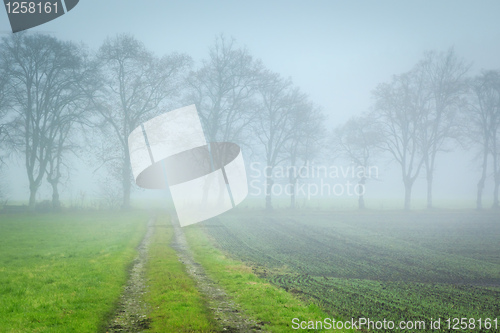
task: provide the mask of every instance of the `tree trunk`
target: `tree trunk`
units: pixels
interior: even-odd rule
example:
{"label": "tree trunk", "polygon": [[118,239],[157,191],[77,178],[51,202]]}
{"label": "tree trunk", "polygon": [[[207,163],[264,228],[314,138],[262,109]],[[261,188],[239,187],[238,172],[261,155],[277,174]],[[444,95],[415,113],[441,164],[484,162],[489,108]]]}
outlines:
{"label": "tree trunk", "polygon": [[295,185],[297,181],[297,179],[295,176],[291,175],[290,176],[290,191],[291,189],[290,196],[290,208],[295,210],[296,204]]}
{"label": "tree trunk", "polygon": [[409,211],[411,207],[411,195],[412,187],[413,183],[409,180],[407,180],[404,182],[405,188],[405,194],[404,209],[405,211]]}
{"label": "tree trunk", "polygon": [[362,189],[358,196],[358,208],[359,210],[363,210],[365,209],[364,192],[364,186],[366,182],[366,178],[364,177],[362,177],[358,183],[360,189]]}
{"label": "tree trunk", "polygon": [[122,179],[123,195],[122,210],[128,210],[132,207],[130,206],[131,184],[131,170],[128,151],[125,155],[125,158],[123,162]]}
{"label": "tree trunk", "polygon": [[492,208],[497,209],[495,208],[499,208],[499,200],[498,195],[500,183],[500,171],[498,165],[498,158],[497,151],[495,143],[496,143],[496,137],[494,137],[494,141],[493,156],[493,163],[494,181],[493,202]]}
{"label": "tree trunk", "polygon": [[273,183],[272,172],[272,168],[268,166],[266,169],[266,192],[265,209],[269,211],[273,210],[272,201],[272,191]]}
{"label": "tree trunk", "polygon": [[51,184],[53,192],[52,195],[52,208],[54,212],[59,212],[61,209],[61,205],[58,190],[58,182],[56,181],[52,181]]}
{"label": "tree trunk", "polygon": [[36,195],[38,187],[31,185],[30,186],[30,191],[29,204],[28,208],[30,211],[34,211],[35,210],[36,200]]}
{"label": "tree trunk", "polygon": [[482,207],[482,195],[485,183],[486,178],[487,166],[487,162],[488,152],[486,147],[483,154],[482,173],[482,174],[480,179],[477,185],[477,190],[476,209],[481,211]]}
{"label": "tree trunk", "polygon": [[482,177],[478,183],[477,186],[477,193],[476,204],[476,208],[477,210],[481,210],[483,208],[482,205],[482,193],[484,188],[485,178]]}
{"label": "tree trunk", "polygon": [[428,171],[427,172],[427,209],[431,209],[433,208],[432,195],[433,181],[433,177],[432,172]]}
{"label": "tree trunk", "polygon": [[493,203],[492,208],[496,209],[500,208],[499,203],[499,196],[500,180],[498,176],[496,180],[495,179],[493,198]]}

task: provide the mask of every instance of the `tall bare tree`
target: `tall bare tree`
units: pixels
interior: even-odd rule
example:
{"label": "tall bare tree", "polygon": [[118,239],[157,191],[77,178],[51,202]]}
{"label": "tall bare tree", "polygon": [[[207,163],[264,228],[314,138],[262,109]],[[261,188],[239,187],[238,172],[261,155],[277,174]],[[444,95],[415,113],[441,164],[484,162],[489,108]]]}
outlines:
{"label": "tall bare tree", "polygon": [[494,193],[494,201],[493,206],[498,208],[498,194],[500,183],[500,163],[498,155],[500,150],[499,142],[500,120],[500,72],[491,70],[482,73],[469,81],[470,93],[468,107],[466,111],[464,131],[467,131],[468,137],[475,144],[480,147],[481,155],[481,176],[477,184],[476,207],[478,210],[483,208],[482,199],[485,183],[487,178],[488,158],[491,153],[493,159]]}
{"label": "tall bare tree", "polygon": [[324,126],[325,116],[320,108],[316,106],[310,101],[304,98],[295,108],[296,111],[291,115],[291,136],[285,148],[289,155],[290,169],[288,174],[290,187],[290,208],[294,209],[296,206],[296,186],[300,179],[299,164],[303,167],[317,158],[324,147],[324,139],[326,130]]}
{"label": "tall bare tree", "polygon": [[255,136],[264,149],[266,165],[265,171],[266,183],[266,210],[272,210],[272,189],[274,184],[273,173],[275,167],[287,159],[286,148],[294,134],[295,129],[293,125],[297,123],[293,119],[298,116],[301,108],[306,100],[306,95],[300,92],[298,88],[292,86],[292,80],[283,78],[278,74],[266,70],[261,74],[258,86],[259,96],[259,107],[253,127]]}
{"label": "tall bare tree", "polygon": [[59,211],[61,207],[59,192],[59,185],[63,176],[63,169],[69,175],[72,167],[66,162],[68,155],[76,157],[82,149],[83,143],[81,143],[82,137],[93,127],[92,112],[92,102],[89,98],[89,92],[97,90],[101,85],[95,80],[98,79],[96,63],[83,48],[80,52],[81,60],[81,67],[70,94],[58,100],[57,103],[65,105],[66,110],[65,114],[60,116],[58,121],[59,125],[53,135],[54,138],[52,147],[48,152],[48,156],[49,162],[47,166],[46,178],[52,189],[52,207],[53,211]]}
{"label": "tall bare tree", "polygon": [[4,198],[5,192],[3,186],[3,178],[4,176],[2,172],[3,163],[3,159],[5,154],[5,150],[4,142],[7,137],[6,129],[8,120],[7,119],[8,101],[7,94],[7,81],[8,77],[4,71],[4,69],[0,68],[0,199]]}
{"label": "tall bare tree", "polygon": [[74,43],[60,41],[53,37],[41,34],[17,33],[3,39],[3,46],[0,52],[0,60],[8,78],[12,107],[15,113],[15,118],[11,124],[12,132],[9,136],[9,143],[18,150],[23,151],[30,190],[29,207],[34,209],[37,191],[41,184],[47,168],[53,148],[57,141],[59,129],[67,118],[71,109],[67,106],[80,96],[76,88],[81,77],[81,59],[79,49]]}
{"label": "tall bare tree", "polygon": [[500,208],[499,201],[500,177],[500,117],[500,106],[495,114],[495,121],[496,123],[494,132],[492,132],[492,150],[491,150],[493,158],[493,170],[494,179],[493,202],[493,208],[497,209]]}
{"label": "tall bare tree", "polygon": [[172,100],[180,95],[180,88],[184,79],[183,75],[191,64],[191,60],[188,56],[180,54],[174,54],[158,57],[148,50],[140,41],[129,35],[119,35],[113,38],[108,38],[99,49],[98,60],[101,65],[101,73],[104,83],[101,90],[93,95],[94,106],[102,121],[104,128],[105,141],[110,144],[104,158],[106,163],[118,163],[117,167],[123,192],[122,208],[127,210],[130,206],[130,198],[132,182],[132,175],[129,157],[128,138],[129,133],[142,123],[160,113],[165,111],[165,103]]}
{"label": "tall bare tree", "polygon": [[418,66],[411,71],[400,75],[394,76],[391,82],[380,84],[373,92],[376,102],[373,117],[377,121],[380,131],[384,138],[381,148],[390,153],[400,166],[405,192],[404,209],[409,211],[411,204],[412,187],[420,172],[424,159],[420,151],[420,138],[422,127],[423,115],[428,113],[431,97],[426,86],[425,74]]}
{"label": "tall bare tree", "polygon": [[[361,116],[357,117],[351,117],[345,124],[335,128],[332,134],[332,149],[343,158],[349,161],[355,166],[363,170],[358,181],[359,186],[364,189],[367,179],[367,173],[370,166],[373,162],[375,156],[379,151],[379,147],[383,142],[383,138],[375,126],[373,126],[373,120],[368,116]],[[358,194],[358,207],[360,210],[365,209],[364,190]]]}
{"label": "tall bare tree", "polygon": [[[8,81],[8,77],[5,71],[5,68],[0,68],[0,148],[2,148],[3,143],[7,136],[7,126],[8,118],[7,120],[8,102]],[[0,154],[0,167],[1,167],[3,156],[3,148]],[[0,46],[1,48],[1,43]]]}
{"label": "tall bare tree", "polygon": [[421,68],[426,81],[427,89],[429,89],[431,106],[427,109],[421,111],[428,111],[423,114],[422,123],[422,129],[420,133],[422,149],[426,174],[427,186],[427,208],[433,208],[432,192],[437,153],[446,151],[446,146],[450,141],[458,136],[457,126],[458,114],[463,104],[463,97],[466,90],[465,77],[470,67],[464,60],[459,58],[452,47],[447,51],[442,53],[438,53],[434,51],[426,53],[423,60],[417,65]]}
{"label": "tall bare tree", "polygon": [[65,117],[59,119],[60,124],[53,134],[53,143],[47,153],[48,161],[46,172],[46,178],[52,189],[52,211],[60,211],[61,205],[59,191],[59,187],[63,174],[63,167],[68,173],[72,167],[67,163],[66,158],[69,153],[76,157],[77,151],[80,147],[76,142],[75,136],[73,132],[77,128],[82,129],[83,133],[88,127],[85,111],[86,111],[84,97],[78,102]]}
{"label": "tall bare tree", "polygon": [[[491,151],[493,162],[493,176],[494,180],[493,199],[493,203],[492,207],[496,209],[500,208],[499,201],[500,177],[500,98],[499,98],[496,111],[494,115],[493,124],[494,122],[493,128],[491,132]],[[500,86],[497,86],[498,91],[500,94]]]}
{"label": "tall bare tree", "polygon": [[239,48],[234,39],[227,39],[223,36],[217,37],[214,44],[209,50],[209,57],[202,62],[201,68],[191,73],[188,79],[189,91],[188,100],[197,104],[197,109],[203,124],[206,137],[209,142],[223,142],[228,141],[243,144],[248,144],[247,137],[250,123],[254,116],[254,105],[253,100],[258,74],[261,70],[261,63],[255,60],[245,48]]}

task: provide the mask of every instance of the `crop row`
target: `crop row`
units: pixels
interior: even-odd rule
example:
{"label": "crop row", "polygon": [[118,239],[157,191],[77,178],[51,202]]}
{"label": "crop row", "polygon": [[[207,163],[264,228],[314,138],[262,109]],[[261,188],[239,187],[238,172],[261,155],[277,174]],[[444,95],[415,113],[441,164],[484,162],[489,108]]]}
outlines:
{"label": "crop row", "polygon": [[414,215],[381,216],[376,214],[333,216],[317,214],[313,216],[247,216],[235,214],[212,220],[205,225],[205,229],[217,246],[227,253],[256,267],[256,271],[273,283],[292,293],[313,299],[332,315],[347,318],[369,317],[375,320],[423,320],[428,322],[433,318],[500,318],[500,262],[497,239],[500,235],[496,216],[457,215],[437,214],[431,217]]}

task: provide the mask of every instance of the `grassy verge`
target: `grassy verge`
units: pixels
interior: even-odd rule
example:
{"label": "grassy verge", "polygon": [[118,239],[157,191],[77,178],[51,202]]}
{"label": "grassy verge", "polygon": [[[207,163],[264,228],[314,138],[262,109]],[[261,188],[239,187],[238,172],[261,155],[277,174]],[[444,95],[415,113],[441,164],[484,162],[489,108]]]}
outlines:
{"label": "grassy verge", "polygon": [[175,251],[170,246],[173,236],[173,230],[167,217],[161,217],[157,221],[155,226],[156,230],[149,248],[149,259],[147,267],[149,286],[149,290],[146,296],[146,300],[151,307],[150,317],[152,321],[150,329],[151,332],[216,332],[220,330],[207,309],[203,298],[198,291],[193,280],[187,275],[183,264],[179,261]]}
{"label": "grassy verge", "polygon": [[[208,275],[222,286],[246,312],[253,320],[266,323],[265,329],[274,332],[291,332],[295,327],[292,321],[295,317],[301,322],[321,321],[326,318],[331,318],[316,305],[299,299],[282,289],[276,287],[261,279],[253,273],[251,268],[236,260],[229,258],[213,246],[200,226],[193,226],[184,229],[186,237],[195,258],[205,269]],[[306,332],[317,330],[300,330]],[[342,330],[336,330],[336,332],[347,332]]]}
{"label": "grassy verge", "polygon": [[136,255],[135,247],[138,245],[146,230],[147,215],[143,212],[113,213],[98,213],[48,215],[1,215],[0,232],[2,238],[0,245],[0,332],[95,332],[101,330],[113,309],[127,279],[127,267]]}

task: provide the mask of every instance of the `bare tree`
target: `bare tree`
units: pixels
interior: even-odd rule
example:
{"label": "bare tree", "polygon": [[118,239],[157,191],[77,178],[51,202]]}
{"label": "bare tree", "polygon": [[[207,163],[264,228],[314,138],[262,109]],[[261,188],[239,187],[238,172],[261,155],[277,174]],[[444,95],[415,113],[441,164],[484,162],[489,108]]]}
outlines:
{"label": "bare tree", "polygon": [[98,78],[94,61],[89,60],[89,55],[83,49],[80,50],[81,62],[80,70],[78,74],[78,78],[75,82],[70,93],[57,101],[57,103],[66,105],[66,113],[59,116],[58,121],[59,126],[54,130],[52,147],[48,151],[48,162],[46,173],[46,178],[52,189],[52,207],[53,211],[59,211],[61,208],[59,193],[59,185],[63,176],[63,169],[70,175],[71,166],[66,161],[67,155],[77,156],[77,151],[81,151],[82,145],[79,141],[82,135],[77,135],[76,128],[81,133],[87,133],[89,129],[93,126],[92,122],[91,101],[88,97],[88,92],[97,89],[100,85],[94,81]]}
{"label": "bare tree", "polygon": [[[8,121],[7,116],[7,112],[9,107],[8,104],[8,77],[5,72],[5,68],[0,68],[0,147],[1,149],[4,142],[7,137],[7,125]],[[0,168],[3,162],[3,149],[1,154],[0,152]]]}
{"label": "bare tree", "polygon": [[6,121],[5,116],[6,115],[8,106],[7,105],[8,98],[7,97],[7,89],[8,77],[6,72],[5,74],[5,68],[0,68],[0,138],[3,132],[1,131],[4,130],[4,126]]}
{"label": "bare tree", "polygon": [[67,106],[78,98],[76,93],[81,71],[81,60],[78,47],[72,43],[60,41],[53,37],[40,34],[33,34],[19,33],[3,38],[3,47],[0,51],[0,59],[3,68],[8,76],[12,108],[15,112],[15,118],[10,125],[12,132],[9,136],[9,142],[14,148],[23,152],[30,190],[29,206],[32,210],[35,205],[36,194],[46,172],[53,148],[56,143],[60,127],[69,115],[70,110]]}
{"label": "bare tree", "polygon": [[306,99],[296,106],[296,111],[291,115],[291,137],[285,148],[289,155],[290,169],[288,174],[290,187],[290,208],[294,209],[296,206],[296,186],[300,178],[300,173],[296,171],[299,170],[298,164],[300,163],[305,166],[314,159],[318,157],[324,146],[323,140],[326,132],[324,125],[325,117],[321,109]]}
{"label": "bare tree", "polygon": [[368,175],[367,172],[370,166],[373,162],[374,156],[379,150],[380,145],[383,143],[383,139],[379,131],[373,125],[373,120],[368,116],[362,116],[358,117],[351,117],[345,124],[334,129],[332,136],[332,143],[331,148],[343,158],[349,161],[358,168],[363,169],[357,184],[363,189],[358,196],[358,208],[361,210],[365,208],[364,194],[364,190]]}
{"label": "bare tree", "polygon": [[494,124],[494,131],[491,132],[492,138],[492,147],[491,151],[493,158],[493,172],[494,180],[493,201],[493,205],[492,207],[496,209],[500,208],[499,201],[500,177],[500,105],[499,105],[495,114]]}
{"label": "bare tree", "polygon": [[4,142],[7,137],[6,126],[8,121],[6,116],[8,108],[7,87],[8,87],[7,83],[8,77],[6,74],[4,69],[0,68],[0,200],[4,198],[5,192],[3,181],[4,176],[2,172],[3,163],[5,147],[4,146]]}
{"label": "bare tree", "polygon": [[122,208],[127,210],[130,206],[130,198],[132,182],[132,177],[127,139],[130,132],[143,122],[162,112],[165,102],[180,95],[180,88],[183,81],[183,75],[192,61],[188,56],[180,54],[173,54],[159,58],[149,51],[141,42],[129,35],[119,35],[105,41],[99,50],[98,59],[101,65],[101,72],[104,82],[101,90],[92,96],[94,106],[106,128],[103,132],[106,136],[105,140],[110,146],[106,154],[104,162],[108,163],[119,162],[119,172],[123,193]]}
{"label": "bare tree", "polygon": [[498,155],[500,150],[498,144],[500,124],[500,75],[499,71],[486,71],[469,81],[470,92],[469,101],[465,117],[466,125],[463,129],[467,131],[467,136],[472,142],[480,147],[482,157],[481,160],[481,176],[477,184],[476,207],[478,210],[483,208],[482,201],[482,197],[487,177],[488,157],[491,153],[493,159],[494,193],[494,199],[493,206],[498,208],[498,194],[500,183],[500,163]]}
{"label": "bare tree", "polygon": [[373,118],[377,120],[380,132],[384,138],[381,148],[391,154],[400,166],[402,178],[405,190],[404,209],[410,210],[412,187],[421,169],[424,159],[420,151],[420,139],[423,115],[428,113],[430,99],[430,95],[426,86],[424,72],[418,67],[411,71],[400,75],[394,76],[391,82],[380,84],[373,93],[376,101]]}
{"label": "bare tree", "polygon": [[[73,156],[76,156],[77,149],[80,148],[73,137],[72,132],[75,128],[77,123],[82,130],[86,129],[81,125],[85,124],[85,119],[83,119],[83,112],[74,111],[72,110],[65,118],[59,120],[60,124],[53,135],[54,137],[52,147],[47,151],[48,161],[46,173],[46,178],[52,189],[52,211],[58,211],[61,209],[61,205],[59,193],[59,187],[63,174],[63,167],[68,173],[71,168],[66,161],[66,155],[71,152]],[[81,108],[81,106],[77,106],[77,108]]]}
{"label": "bare tree", "polygon": [[499,201],[500,177],[500,135],[499,130],[500,126],[500,107],[497,107],[497,111],[494,116],[494,131],[491,132],[491,140],[492,142],[491,147],[491,151],[493,162],[493,176],[494,180],[493,199],[493,203],[492,207],[496,209],[500,208]]}
{"label": "bare tree", "polygon": [[209,58],[203,61],[201,68],[190,74],[188,79],[189,91],[188,100],[196,104],[208,142],[233,142],[241,144],[248,144],[247,136],[250,123],[254,116],[254,109],[253,96],[255,92],[256,81],[262,65],[253,58],[245,48],[238,48],[234,39],[228,40],[223,36],[217,37],[215,43],[209,50]]}
{"label": "bare tree", "polygon": [[294,120],[307,97],[296,88],[294,88],[290,79],[284,79],[277,74],[267,70],[261,74],[258,89],[260,102],[255,122],[253,123],[254,132],[259,142],[263,144],[266,164],[266,210],[272,210],[272,189],[274,184],[273,173],[275,167],[287,159],[286,150],[286,146],[293,136],[295,130],[294,126]]}
{"label": "bare tree", "polygon": [[447,52],[441,53],[433,52],[427,52],[422,60],[417,66],[421,67],[430,95],[431,108],[421,110],[428,111],[423,114],[422,123],[422,130],[420,131],[421,143],[427,182],[427,208],[433,208],[432,193],[433,183],[436,159],[437,154],[446,150],[446,145],[452,139],[456,138],[458,134],[457,127],[457,122],[459,110],[463,102],[463,96],[466,89],[465,77],[470,67],[463,59],[459,59],[452,47]]}

